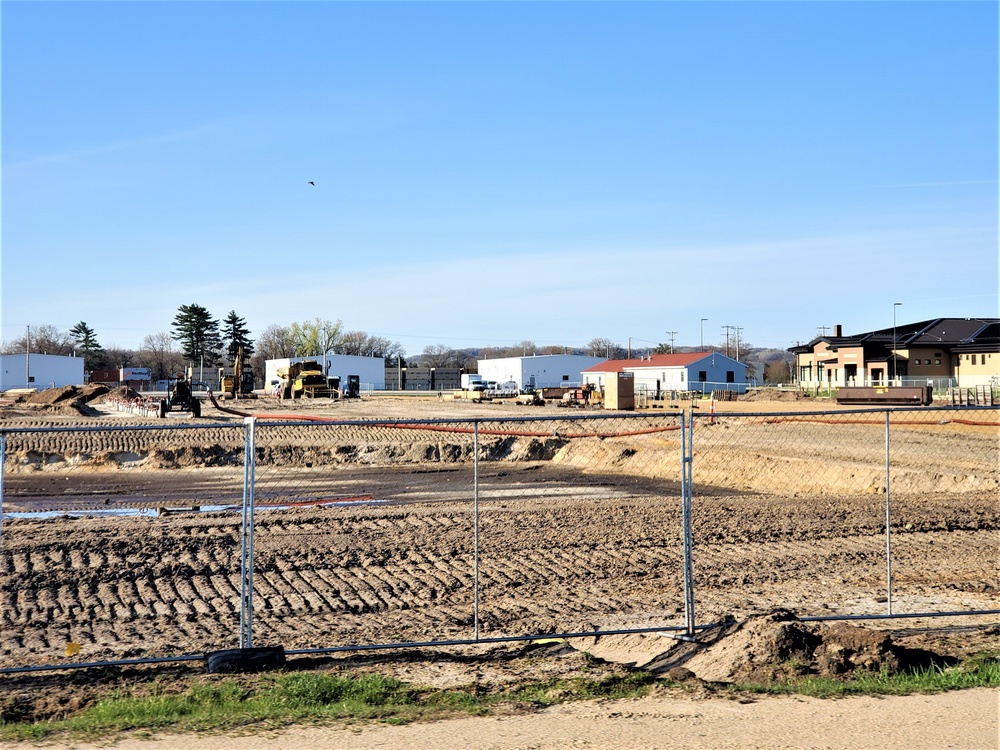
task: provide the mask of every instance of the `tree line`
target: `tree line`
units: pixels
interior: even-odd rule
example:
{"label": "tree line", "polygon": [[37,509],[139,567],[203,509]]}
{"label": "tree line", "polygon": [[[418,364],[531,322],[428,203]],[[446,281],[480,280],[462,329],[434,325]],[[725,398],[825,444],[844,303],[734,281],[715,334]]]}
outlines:
{"label": "tree line", "polygon": [[[408,356],[400,343],[359,331],[344,331],[342,322],[318,318],[289,324],[268,326],[257,339],[250,339],[245,319],[232,310],[220,321],[201,305],[187,304],[179,306],[170,330],[146,335],[138,350],[101,346],[93,329],[83,320],[65,332],[47,324],[29,328],[23,337],[4,343],[0,349],[5,354],[29,352],[84,357],[86,371],[127,367],[148,367],[154,380],[166,378],[185,370],[188,365],[211,367],[233,363],[240,348],[249,360],[258,379],[263,380],[266,360],[292,357],[321,356],[325,353],[382,358],[388,366],[418,365],[439,368],[452,367],[475,371],[478,360],[537,355],[570,354],[586,355],[610,359],[624,359],[630,354],[626,348],[608,338],[595,338],[582,347],[551,345],[539,347],[527,340],[509,346],[455,349],[441,344],[427,345],[420,354]],[[754,347],[744,342],[741,359],[748,367],[748,376],[769,383],[791,382],[792,358],[786,350]],[[662,343],[653,348],[630,352],[632,356],[699,351],[697,347],[674,347]],[[726,352],[725,344],[705,347],[709,351]]]}

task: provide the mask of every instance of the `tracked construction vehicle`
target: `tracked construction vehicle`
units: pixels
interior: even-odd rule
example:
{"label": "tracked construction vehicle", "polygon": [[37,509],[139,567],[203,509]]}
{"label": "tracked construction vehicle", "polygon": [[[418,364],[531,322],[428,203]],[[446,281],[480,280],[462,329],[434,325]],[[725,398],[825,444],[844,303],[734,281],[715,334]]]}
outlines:
{"label": "tracked construction vehicle", "polygon": [[314,360],[305,360],[277,370],[277,375],[279,379],[279,394],[282,399],[329,397],[333,394],[325,374],[319,362]]}
{"label": "tracked construction vehicle", "polygon": [[252,368],[241,347],[237,352],[231,374],[227,372],[228,368],[219,368],[219,399],[239,399],[256,398],[254,391],[254,377]]}

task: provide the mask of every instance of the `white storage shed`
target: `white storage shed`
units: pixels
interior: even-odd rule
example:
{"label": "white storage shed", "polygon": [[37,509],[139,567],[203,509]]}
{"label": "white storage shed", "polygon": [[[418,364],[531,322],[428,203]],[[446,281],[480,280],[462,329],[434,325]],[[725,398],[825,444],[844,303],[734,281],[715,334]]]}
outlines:
{"label": "white storage shed", "polygon": [[534,388],[579,387],[582,383],[582,374],[584,370],[605,361],[605,358],[581,355],[534,355],[528,356],[478,360],[478,372],[485,381],[495,381],[501,384],[514,381],[519,389]]}
{"label": "white storage shed", "polygon": [[645,358],[626,360],[609,360],[590,368],[583,373],[584,384],[590,384],[603,389],[609,374],[625,372],[633,373],[635,380],[635,393],[645,393],[658,397],[663,391],[695,391],[703,393],[719,390],[730,390],[743,394],[747,389],[746,365],[725,355],[715,352],[696,352],[692,353],[653,355]]}

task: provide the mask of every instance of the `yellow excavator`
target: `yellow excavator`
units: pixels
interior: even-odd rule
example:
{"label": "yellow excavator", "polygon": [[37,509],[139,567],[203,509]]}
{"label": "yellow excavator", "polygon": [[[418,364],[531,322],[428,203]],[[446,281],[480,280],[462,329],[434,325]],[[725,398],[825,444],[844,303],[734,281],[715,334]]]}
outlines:
{"label": "yellow excavator", "polygon": [[219,386],[220,390],[219,397],[223,399],[249,399],[256,398],[254,391],[254,377],[252,368],[241,346],[237,351],[231,375],[225,372],[226,368],[219,368]]}

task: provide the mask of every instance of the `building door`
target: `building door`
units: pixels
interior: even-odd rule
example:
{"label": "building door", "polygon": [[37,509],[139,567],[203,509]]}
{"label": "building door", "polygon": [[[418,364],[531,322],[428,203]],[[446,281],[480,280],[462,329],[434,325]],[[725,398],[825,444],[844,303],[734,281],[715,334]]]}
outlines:
{"label": "building door", "polygon": [[845,364],[845,383],[850,386],[854,386],[856,384],[857,370],[857,364]]}

